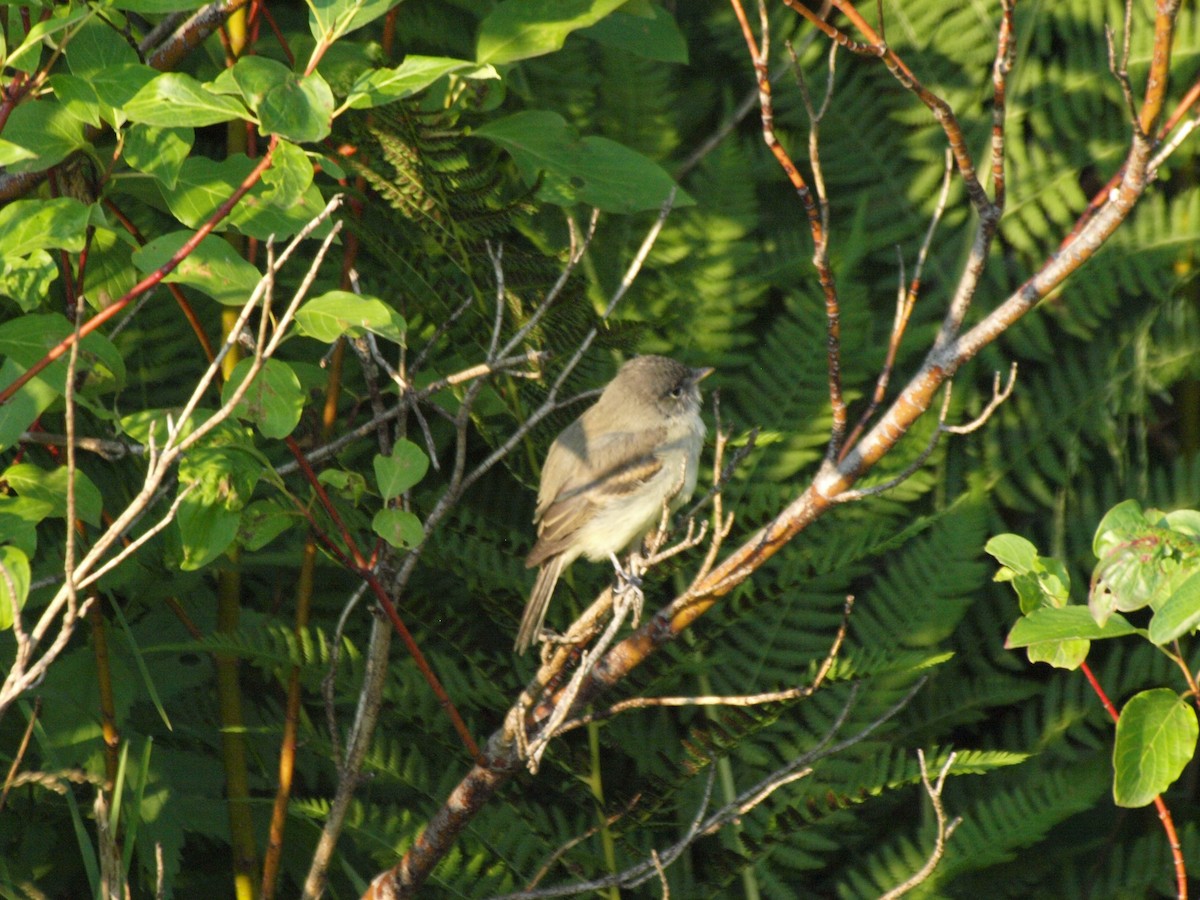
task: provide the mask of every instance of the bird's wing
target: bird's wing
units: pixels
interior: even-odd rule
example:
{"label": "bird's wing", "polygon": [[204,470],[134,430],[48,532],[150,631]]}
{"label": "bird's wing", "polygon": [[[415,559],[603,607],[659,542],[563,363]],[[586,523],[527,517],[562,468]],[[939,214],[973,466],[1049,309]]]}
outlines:
{"label": "bird's wing", "polygon": [[634,432],[613,432],[591,440],[586,452],[583,426],[577,420],[552,445],[544,467],[535,520],[539,525],[539,539],[526,560],[526,566],[533,566],[562,551],[570,542],[571,538],[592,516],[597,508],[602,508],[632,493],[661,470],[663,463],[654,452],[665,439],[666,429],[662,427]]}

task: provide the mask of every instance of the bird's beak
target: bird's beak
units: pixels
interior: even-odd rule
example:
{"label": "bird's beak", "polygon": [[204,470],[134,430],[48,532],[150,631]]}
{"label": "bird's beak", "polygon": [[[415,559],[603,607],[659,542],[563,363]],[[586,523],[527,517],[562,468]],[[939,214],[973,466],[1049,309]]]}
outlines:
{"label": "bird's beak", "polygon": [[715,371],[714,367],[704,367],[702,368],[697,368],[692,370],[692,383],[697,384]]}

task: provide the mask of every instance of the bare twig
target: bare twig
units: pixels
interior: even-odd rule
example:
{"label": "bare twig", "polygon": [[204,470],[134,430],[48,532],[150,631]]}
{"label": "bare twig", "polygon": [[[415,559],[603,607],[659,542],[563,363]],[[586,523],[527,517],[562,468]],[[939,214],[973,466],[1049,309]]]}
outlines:
{"label": "bare twig", "polygon": [[882,895],[880,900],[895,900],[910,891],[930,877],[944,853],[946,843],[962,821],[962,817],[956,817],[952,820],[948,820],[942,801],[942,794],[946,778],[957,755],[956,751],[950,753],[939,773],[936,782],[931,782],[923,750],[918,747],[917,752],[920,768],[922,782],[933,809],[936,823],[935,844],[922,868],[900,885]]}
{"label": "bare twig", "polygon": [[854,601],[853,595],[848,595],[845,602],[842,622],[826,656],[818,668],[813,678],[807,685],[783,690],[747,695],[725,696],[705,695],[633,698],[616,703],[604,710],[586,714],[564,723],[559,730],[560,734],[591,723],[608,719],[630,710],[659,707],[714,706],[718,705],[742,707],[803,699],[813,695],[821,686],[829,673],[844,642]]}

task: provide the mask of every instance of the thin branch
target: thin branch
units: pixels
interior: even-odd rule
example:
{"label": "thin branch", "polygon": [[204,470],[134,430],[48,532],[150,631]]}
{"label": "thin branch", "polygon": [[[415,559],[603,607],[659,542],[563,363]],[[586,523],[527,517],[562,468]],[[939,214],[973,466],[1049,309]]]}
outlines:
{"label": "thin branch", "polygon": [[939,773],[936,783],[931,783],[923,750],[918,747],[917,752],[923,786],[931,802],[935,817],[935,844],[922,868],[900,885],[882,895],[880,900],[896,900],[928,879],[932,874],[944,853],[946,843],[963,820],[959,817],[948,820],[942,801],[942,794],[946,778],[957,755],[957,752],[951,752]]}
{"label": "thin branch", "polygon": [[660,707],[714,706],[718,705],[742,707],[804,699],[814,694],[824,682],[836,659],[845,639],[854,602],[854,595],[848,595],[845,602],[842,621],[828,652],[811,682],[803,686],[777,691],[749,695],[723,696],[706,695],[633,698],[616,703],[604,710],[590,713],[566,722],[559,730],[560,734],[597,721],[607,720],[629,710]]}
{"label": "thin branch", "polygon": [[898,475],[882,483],[865,488],[844,491],[832,498],[832,502],[839,503],[851,502],[890,491],[919,471],[936,447],[943,433],[962,435],[971,433],[984,425],[998,407],[1010,397],[1015,387],[1017,365],[1015,361],[1011,367],[1008,382],[1001,389],[999,372],[994,374],[993,395],[981,413],[968,423],[955,426],[946,424],[952,393],[952,381],[946,381],[943,403],[937,424],[926,446],[914,461]]}

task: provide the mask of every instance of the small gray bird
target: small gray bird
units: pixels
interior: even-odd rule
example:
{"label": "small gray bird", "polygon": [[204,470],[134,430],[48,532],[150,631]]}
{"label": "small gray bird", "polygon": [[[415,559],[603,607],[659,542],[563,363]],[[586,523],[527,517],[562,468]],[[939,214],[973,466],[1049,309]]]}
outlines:
{"label": "small gray bird", "polygon": [[689,499],[695,488],[705,427],[700,415],[700,381],[714,371],[710,368],[690,368],[666,357],[647,355],[626,361],[595,403],[565,429],[551,445],[543,466],[534,521],[538,526],[538,540],[526,559],[526,567],[541,567],[523,615],[514,649],[521,654],[538,638],[555,585],[565,568],[582,555],[593,561],[610,558],[644,537],[659,521],[665,501],[673,511]]}

